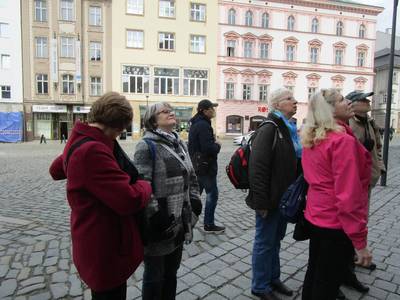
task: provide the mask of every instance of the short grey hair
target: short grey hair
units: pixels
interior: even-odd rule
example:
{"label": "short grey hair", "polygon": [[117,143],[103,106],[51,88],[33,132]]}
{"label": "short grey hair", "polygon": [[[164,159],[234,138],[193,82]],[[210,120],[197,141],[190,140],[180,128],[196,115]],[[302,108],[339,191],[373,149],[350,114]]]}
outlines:
{"label": "short grey hair", "polygon": [[276,110],[276,107],[278,103],[284,100],[287,100],[288,97],[293,97],[293,94],[289,89],[285,88],[279,88],[271,93],[268,100],[269,111],[272,112]]}
{"label": "short grey hair", "polygon": [[173,108],[169,103],[165,102],[159,102],[154,104],[153,104],[147,108],[147,109],[144,116],[144,125],[145,129],[149,130],[153,130],[157,129],[158,125],[157,124],[157,117],[156,119],[157,114],[165,108],[171,109],[172,110]]}

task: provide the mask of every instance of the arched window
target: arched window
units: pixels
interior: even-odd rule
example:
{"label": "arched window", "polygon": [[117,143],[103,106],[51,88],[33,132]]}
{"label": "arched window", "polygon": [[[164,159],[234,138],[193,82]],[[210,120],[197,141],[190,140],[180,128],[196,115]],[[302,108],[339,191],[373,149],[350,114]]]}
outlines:
{"label": "arched window", "polygon": [[269,26],[269,15],[268,13],[264,13],[262,16],[262,25],[261,23],[262,28],[268,28]]}
{"label": "arched window", "polygon": [[359,38],[365,38],[366,33],[366,29],[365,25],[361,24],[359,28]]}
{"label": "arched window", "polygon": [[294,29],[295,22],[295,18],[293,16],[289,16],[288,19],[287,25],[287,29],[290,31],[293,31]]}
{"label": "arched window", "polygon": [[245,25],[248,26],[252,26],[253,22],[253,13],[251,11],[247,11],[245,17]]}
{"label": "arched window", "polygon": [[338,23],[337,21],[336,30],[336,34],[337,36],[341,36],[343,35],[343,31],[344,27],[343,22],[339,21]]}
{"label": "arched window", "polygon": [[317,18],[314,18],[312,21],[311,32],[314,33],[318,33],[318,28],[319,22]]}
{"label": "arched window", "polygon": [[226,132],[229,133],[242,133],[243,131],[243,117],[241,116],[235,115],[231,115],[226,117]]}
{"label": "arched window", "polygon": [[228,24],[233,25],[235,25],[236,17],[236,12],[233,8],[229,10],[228,15]]}

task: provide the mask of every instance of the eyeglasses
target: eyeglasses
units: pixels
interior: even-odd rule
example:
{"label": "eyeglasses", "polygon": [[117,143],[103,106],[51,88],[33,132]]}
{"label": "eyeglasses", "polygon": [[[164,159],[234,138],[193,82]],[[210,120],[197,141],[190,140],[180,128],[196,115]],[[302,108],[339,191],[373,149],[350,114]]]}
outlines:
{"label": "eyeglasses", "polygon": [[169,114],[167,115],[171,114],[174,114],[175,113],[174,110],[166,109],[164,110],[163,110],[157,113],[157,115],[162,114]]}

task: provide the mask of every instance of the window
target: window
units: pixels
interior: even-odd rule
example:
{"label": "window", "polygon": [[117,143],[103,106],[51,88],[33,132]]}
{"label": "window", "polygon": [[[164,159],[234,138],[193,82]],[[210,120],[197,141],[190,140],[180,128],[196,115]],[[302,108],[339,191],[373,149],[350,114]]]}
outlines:
{"label": "window", "polygon": [[35,0],[35,21],[42,22],[46,22],[47,20],[47,5],[45,0]]}
{"label": "window", "polygon": [[249,58],[253,57],[252,56],[252,51],[253,43],[248,41],[247,41],[245,42],[244,43],[244,57]]}
{"label": "window", "polygon": [[204,22],[206,19],[206,5],[204,4],[195,3],[191,3],[191,20],[194,21],[200,21]]}
{"label": "window", "polygon": [[311,63],[315,64],[318,63],[318,53],[319,49],[315,47],[312,47],[310,50],[310,59]]}
{"label": "window", "polygon": [[288,18],[287,25],[287,30],[292,31],[294,30],[295,22],[295,18],[293,16],[289,16]]}
{"label": "window", "polygon": [[361,24],[359,28],[359,38],[365,38],[366,33],[366,29],[365,25]]}
{"label": "window", "polygon": [[1,98],[4,99],[10,99],[11,97],[11,86],[1,86]]}
{"label": "window", "polygon": [[319,22],[317,18],[313,18],[312,22],[311,31],[313,33],[318,33],[318,28]]}
{"label": "window", "polygon": [[61,37],[61,57],[69,58],[73,58],[74,56],[74,38],[72,37]]}
{"label": "window", "polygon": [[159,33],[159,49],[164,50],[174,50],[175,48],[175,37],[174,33]]}
{"label": "window", "polygon": [[133,93],[144,94],[142,93],[149,94],[149,68],[140,66],[123,66],[123,93]]}
{"label": "window", "polygon": [[127,47],[134,48],[143,48],[144,46],[144,32],[139,30],[127,30]]}
{"label": "window", "polygon": [[247,11],[245,15],[245,25],[248,26],[252,26],[253,22],[253,13],[251,11]]}
{"label": "window", "polygon": [[227,56],[232,57],[236,56],[235,55],[235,51],[236,41],[232,40],[228,40],[227,43]]}
{"label": "window", "polygon": [[169,94],[178,95],[179,93],[179,69],[159,68],[154,68],[154,93],[157,94]]}
{"label": "window", "polygon": [[267,100],[268,94],[268,90],[269,86],[265,84],[261,84],[260,86],[259,84],[259,101],[264,102],[268,101]]}
{"label": "window", "polygon": [[233,9],[230,9],[228,13],[228,24],[233,25],[235,25],[236,13],[237,12]]}
{"label": "window", "polygon": [[338,48],[335,52],[335,64],[338,65],[342,65],[343,63],[343,50],[339,49]]}
{"label": "window", "polygon": [[0,37],[6,38],[4,37],[9,37],[9,24],[7,23],[0,23]]}
{"label": "window", "polygon": [[144,0],[127,0],[127,13],[142,15],[143,15],[144,11]]}
{"label": "window", "polygon": [[269,51],[269,47],[268,43],[261,43],[260,46],[260,58],[263,59],[267,59],[268,57]]}
{"label": "window", "polygon": [[245,100],[251,100],[251,85],[249,84],[243,84],[243,95],[242,99]]}
{"label": "window", "polygon": [[72,75],[66,74],[62,76],[62,90],[63,94],[74,94],[74,76]]}
{"label": "window", "polygon": [[91,77],[90,80],[90,95],[93,96],[101,96],[102,94],[102,78],[100,77]]}
{"label": "window", "polygon": [[208,94],[208,71],[206,70],[195,70],[185,69],[184,72],[184,95],[189,96],[207,96]]}
{"label": "window", "polygon": [[11,68],[11,64],[10,55],[6,54],[1,54],[1,69],[9,69]]}
{"label": "window", "polygon": [[357,63],[358,67],[365,67],[365,63],[366,53],[364,51],[360,51],[359,53],[358,51]]}
{"label": "window", "polygon": [[48,94],[48,75],[46,74],[37,74],[36,77],[37,90],[37,94]]}
{"label": "window", "polygon": [[233,100],[231,99],[235,99],[235,84],[233,83],[226,83],[226,99]]}
{"label": "window", "polygon": [[339,21],[338,23],[337,21],[336,30],[336,34],[337,36],[341,36],[343,35],[343,31],[344,25],[343,27],[343,22]]}
{"label": "window", "polygon": [[101,7],[95,6],[90,6],[89,11],[89,25],[96,26],[100,26],[101,24],[102,14]]}
{"label": "window", "polygon": [[72,21],[74,18],[74,4],[73,0],[60,0],[60,19],[63,20],[68,21]]}
{"label": "window", "polygon": [[294,86],[284,86],[284,87],[293,93],[294,91]]}
{"label": "window", "polygon": [[243,117],[235,115],[230,115],[232,116],[227,116],[226,121],[226,132],[229,133],[240,133],[242,132],[243,124]]}
{"label": "window", "polygon": [[206,37],[204,36],[195,35],[191,35],[190,47],[190,51],[196,53],[205,53],[206,51],[205,45],[206,41]]}
{"label": "window", "polygon": [[262,21],[261,26],[263,28],[268,28],[269,26],[269,14],[267,13],[263,13],[262,17]]}
{"label": "window", "polygon": [[308,90],[308,100],[310,100],[312,96],[316,93],[317,89],[316,87],[309,87]]}
{"label": "window", "polygon": [[175,17],[175,1],[173,0],[159,0],[159,16],[162,17],[168,17],[172,18]]}
{"label": "window", "polygon": [[286,57],[287,61],[292,61],[294,60],[294,56],[295,46],[293,45],[287,45],[286,50]]}
{"label": "window", "polygon": [[102,46],[101,42],[90,42],[89,51],[90,60],[93,61],[101,61],[101,58]]}
{"label": "window", "polygon": [[35,40],[35,56],[39,58],[47,58],[48,56],[48,41],[47,37],[36,37]]}

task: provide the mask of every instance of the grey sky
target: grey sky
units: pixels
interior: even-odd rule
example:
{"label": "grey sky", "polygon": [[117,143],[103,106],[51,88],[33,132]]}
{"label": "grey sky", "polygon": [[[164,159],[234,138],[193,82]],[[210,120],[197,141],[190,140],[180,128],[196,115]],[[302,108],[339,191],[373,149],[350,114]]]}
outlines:
{"label": "grey sky", "polygon": [[[379,16],[378,14],[377,25],[377,30],[381,31],[385,31],[386,28],[390,28],[392,25],[392,17],[393,1],[395,0],[355,0],[355,2],[371,5],[384,7],[385,9]],[[397,35],[400,35],[400,16],[398,13],[397,18],[397,22],[396,29]]]}

